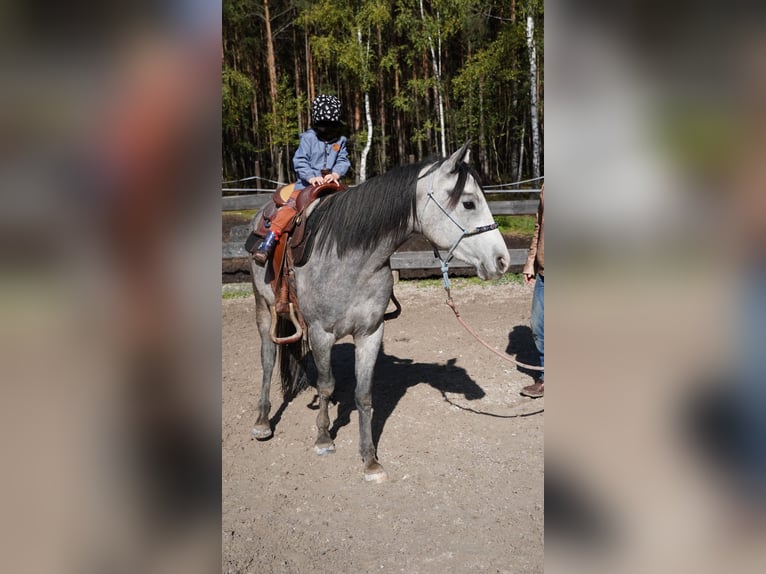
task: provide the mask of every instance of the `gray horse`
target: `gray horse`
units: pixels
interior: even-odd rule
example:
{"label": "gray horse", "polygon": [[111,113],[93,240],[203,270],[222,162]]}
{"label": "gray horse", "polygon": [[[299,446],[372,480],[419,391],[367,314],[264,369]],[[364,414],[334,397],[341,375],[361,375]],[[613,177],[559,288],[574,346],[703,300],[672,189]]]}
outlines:
{"label": "gray horse", "polygon": [[[329,430],[328,406],[334,391],[335,382],[331,371],[331,347],[342,337],[352,335],[355,343],[355,403],[359,413],[360,453],[363,460],[365,480],[380,482],[388,477],[377,459],[371,428],[373,371],[383,337],[385,312],[392,294],[393,280],[388,258],[414,233],[420,233],[438,248],[451,250],[456,257],[474,266],[479,277],[484,280],[500,277],[509,267],[508,251],[493,219],[475,174],[468,164],[469,152],[467,144],[448,158],[399,167],[328,199],[314,211],[306,225],[314,238],[314,253],[305,265],[295,269],[298,297],[308,330],[308,341],[316,367],[319,404],[315,453],[322,455],[335,450]],[[268,439],[272,434],[270,419],[270,383],[276,360],[276,346],[270,338],[273,292],[264,280],[265,270],[251,262],[256,303],[256,318],[261,340],[263,379],[257,419],[252,432],[257,439]],[[305,361],[308,348],[304,342],[280,346],[281,379],[286,400],[306,385]]]}

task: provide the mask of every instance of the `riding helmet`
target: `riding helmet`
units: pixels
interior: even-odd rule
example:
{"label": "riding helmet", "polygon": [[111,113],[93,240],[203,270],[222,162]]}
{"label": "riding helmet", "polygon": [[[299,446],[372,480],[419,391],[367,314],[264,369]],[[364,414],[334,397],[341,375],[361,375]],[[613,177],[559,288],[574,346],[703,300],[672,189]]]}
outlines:
{"label": "riding helmet", "polygon": [[314,124],[329,122],[339,122],[341,115],[341,105],[340,101],[337,97],[332,95],[320,94],[312,101],[312,120]]}

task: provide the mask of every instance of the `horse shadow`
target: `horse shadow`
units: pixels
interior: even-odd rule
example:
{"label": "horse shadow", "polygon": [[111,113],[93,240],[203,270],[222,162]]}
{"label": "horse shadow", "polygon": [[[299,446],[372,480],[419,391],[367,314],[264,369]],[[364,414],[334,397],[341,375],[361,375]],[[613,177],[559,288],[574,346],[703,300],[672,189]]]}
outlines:
{"label": "horse shadow", "polygon": [[[463,368],[456,366],[456,359],[449,359],[446,364],[426,363],[417,363],[410,359],[404,359],[388,354],[382,348],[379,352],[375,368],[372,394],[374,412],[372,422],[373,443],[377,446],[387,421],[400,401],[410,388],[422,383],[428,384],[440,392],[446,399],[446,393],[460,394],[468,401],[482,399],[486,393],[467,373]],[[332,366],[336,384],[333,400],[337,403],[337,415],[330,428],[330,435],[335,440],[339,430],[350,423],[352,412],[356,410],[354,394],[355,390],[355,353],[353,344],[347,343],[334,346],[332,353]]]}
{"label": "horse shadow", "polygon": [[[517,418],[542,414],[542,409],[527,413],[504,415],[471,408],[454,402],[447,393],[458,395],[469,401],[479,400],[486,396],[485,391],[468,375],[466,370],[457,366],[455,358],[448,359],[446,364],[430,363],[420,363],[386,354],[381,345],[375,366],[372,395],[374,413],[371,424],[373,443],[377,447],[385,425],[400,401],[411,387],[425,383],[439,391],[445,402],[464,411],[499,418]],[[331,399],[337,406],[337,413],[329,431],[333,441],[337,438],[338,431],[350,423],[352,414],[356,410],[355,397],[355,346],[351,343],[336,344],[332,350],[331,363],[336,385]],[[529,327],[515,327],[509,336],[508,352],[518,353],[519,360],[533,364],[537,361],[537,352]],[[312,391],[316,389],[317,370],[310,353],[305,367]],[[276,427],[287,407],[293,400],[285,400],[271,419],[272,430]],[[318,409],[318,396],[312,393],[312,399],[306,406],[314,411]],[[518,367],[523,371],[533,375],[537,372]]]}
{"label": "horse shadow", "polygon": [[[508,344],[506,348],[506,353],[516,358],[519,362],[531,365],[539,365],[539,355],[534,340],[531,328],[529,326],[517,325],[509,332],[508,339]],[[521,366],[517,366],[517,370],[536,379],[539,375],[539,371],[532,370]]]}

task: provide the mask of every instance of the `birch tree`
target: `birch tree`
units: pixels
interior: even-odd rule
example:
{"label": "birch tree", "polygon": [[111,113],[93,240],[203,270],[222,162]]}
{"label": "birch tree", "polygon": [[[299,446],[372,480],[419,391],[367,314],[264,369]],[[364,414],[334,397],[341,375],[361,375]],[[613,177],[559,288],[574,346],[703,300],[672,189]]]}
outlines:
{"label": "birch tree", "polygon": [[447,157],[446,140],[446,132],[444,116],[444,106],[442,86],[442,45],[440,15],[438,9],[436,12],[436,24],[437,42],[438,52],[434,46],[434,40],[425,15],[423,0],[419,0],[420,13],[426,32],[430,51],[433,70],[436,83],[437,101],[441,141],[441,150],[442,156]]}
{"label": "birch tree", "polygon": [[[367,158],[372,145],[373,132],[373,128],[370,105],[370,98],[369,89],[367,86],[364,92],[364,101],[365,117],[367,129],[367,136],[365,146],[362,153],[358,173],[358,179],[359,183],[366,181],[367,175]],[[365,48],[362,38],[361,27],[357,26],[357,37],[360,53],[360,57],[363,66],[362,73],[363,76],[369,76],[369,36]]]}
{"label": "birch tree", "polygon": [[532,173],[535,178],[540,177],[540,142],[538,116],[537,110],[538,106],[537,89],[537,61],[536,48],[534,34],[535,30],[533,13],[527,14],[527,45],[529,54],[530,78],[530,113],[532,144]]}

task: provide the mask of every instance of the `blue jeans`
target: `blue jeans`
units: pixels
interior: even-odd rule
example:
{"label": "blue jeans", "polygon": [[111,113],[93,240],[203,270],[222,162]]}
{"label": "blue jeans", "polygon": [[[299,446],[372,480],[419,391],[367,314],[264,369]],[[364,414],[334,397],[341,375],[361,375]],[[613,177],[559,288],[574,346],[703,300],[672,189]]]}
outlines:
{"label": "blue jeans", "polygon": [[[540,362],[540,366],[544,368],[544,276],[537,274],[534,287],[530,321],[533,336],[536,347],[539,353]],[[540,371],[539,378],[540,382],[544,380],[544,371]]]}
{"label": "blue jeans", "polygon": [[739,355],[740,381],[734,388],[737,412],[742,429],[741,447],[745,457],[745,478],[750,489],[749,496],[758,496],[757,502],[762,505],[766,504],[766,362],[763,351],[763,342],[766,335],[766,268],[756,268],[747,273],[740,297],[739,319],[742,331],[742,338],[739,342]]}

